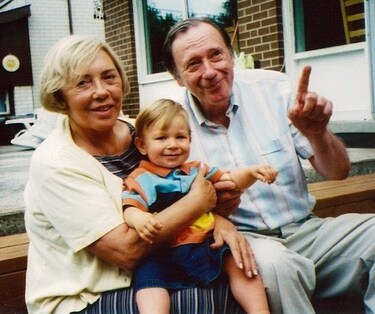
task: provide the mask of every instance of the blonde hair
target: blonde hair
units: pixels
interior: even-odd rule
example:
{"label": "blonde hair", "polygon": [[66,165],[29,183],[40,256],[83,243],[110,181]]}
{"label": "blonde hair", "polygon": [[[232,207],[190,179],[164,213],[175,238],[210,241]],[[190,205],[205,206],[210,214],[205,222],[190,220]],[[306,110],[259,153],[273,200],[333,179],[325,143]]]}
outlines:
{"label": "blonde hair", "polygon": [[137,116],[135,124],[136,135],[141,138],[144,134],[145,129],[157,122],[161,122],[163,129],[168,127],[171,122],[176,116],[180,116],[184,118],[188,127],[190,136],[191,130],[188,121],[188,116],[186,110],[178,103],[170,99],[160,99],[150,105],[143,107]]}
{"label": "blonde hair", "polygon": [[53,112],[66,113],[67,107],[63,99],[62,90],[75,85],[80,81],[89,67],[99,50],[104,50],[113,61],[116,68],[120,75],[122,81],[123,95],[125,96],[129,93],[130,87],[128,80],[123,69],[123,66],[119,58],[109,45],[95,37],[78,35],[72,35],[63,38],[54,44],[45,57],[44,66],[42,70],[40,82],[40,100],[43,107],[48,110]]}

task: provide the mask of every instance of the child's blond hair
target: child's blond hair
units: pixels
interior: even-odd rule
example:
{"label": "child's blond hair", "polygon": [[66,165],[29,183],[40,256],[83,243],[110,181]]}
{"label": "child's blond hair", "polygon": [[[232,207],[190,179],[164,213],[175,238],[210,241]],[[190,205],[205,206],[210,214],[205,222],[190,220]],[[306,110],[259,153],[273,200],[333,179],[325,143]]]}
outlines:
{"label": "child's blond hair", "polygon": [[162,130],[168,127],[173,119],[177,116],[183,117],[186,121],[189,130],[189,134],[191,133],[190,126],[189,128],[188,118],[186,110],[182,106],[182,105],[170,99],[160,99],[150,105],[146,106],[142,108],[137,116],[135,124],[136,134],[137,137],[143,137],[145,129],[157,122],[162,122]]}

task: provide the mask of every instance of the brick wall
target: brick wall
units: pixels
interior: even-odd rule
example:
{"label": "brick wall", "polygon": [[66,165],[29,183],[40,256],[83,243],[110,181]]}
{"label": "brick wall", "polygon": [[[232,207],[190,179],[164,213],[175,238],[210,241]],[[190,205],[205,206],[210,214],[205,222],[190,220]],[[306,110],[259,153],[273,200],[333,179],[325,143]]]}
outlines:
{"label": "brick wall", "polygon": [[282,17],[281,6],[281,0],[238,0],[239,35],[240,46],[240,50],[252,55],[255,59],[260,61],[260,67],[266,69],[280,70],[283,69],[284,58]]}
{"label": "brick wall", "polygon": [[[256,60],[260,60],[262,68],[281,70],[284,61],[283,54],[282,22],[281,15],[281,0],[238,0],[239,32],[240,50],[252,54]],[[34,84],[33,89],[17,89],[15,97],[16,114],[21,114],[32,111],[40,106],[39,101],[39,76],[45,53],[58,38],[69,34],[66,2],[45,0],[33,0],[31,7],[32,14],[29,18],[30,39]],[[119,55],[123,62],[131,85],[131,92],[124,101],[123,106],[124,112],[134,118],[139,111],[139,94],[136,63],[132,0],[104,0],[106,19],[104,23],[106,39]],[[103,20],[93,20],[93,4],[92,0],[72,1],[73,28],[75,33],[92,33],[103,37]],[[17,7],[31,2],[24,0],[17,0]]]}
{"label": "brick wall", "polygon": [[106,15],[105,26],[105,32],[107,41],[120,57],[124,65],[124,68],[129,80],[131,88],[130,94],[123,100],[123,112],[131,117],[135,117],[139,110],[139,92],[137,75],[136,60],[133,16],[132,1],[114,0],[106,0],[104,3],[104,10]]}
{"label": "brick wall", "polygon": [[[240,50],[253,55],[255,59],[260,61],[260,67],[265,69],[282,70],[284,61],[282,17],[281,6],[281,0],[238,0],[239,34],[239,40]],[[137,76],[133,13],[131,0],[106,0],[104,3],[106,16],[105,25],[106,40],[115,50],[120,56],[124,64],[126,73],[129,79],[131,87],[131,93],[124,101],[123,112],[134,118],[139,110],[139,92]]]}

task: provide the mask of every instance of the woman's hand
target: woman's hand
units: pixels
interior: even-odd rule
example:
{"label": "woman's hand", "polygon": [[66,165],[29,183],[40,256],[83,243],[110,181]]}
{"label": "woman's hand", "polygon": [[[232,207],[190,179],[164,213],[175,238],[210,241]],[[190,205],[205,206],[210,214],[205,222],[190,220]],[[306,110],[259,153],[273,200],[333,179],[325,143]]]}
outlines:
{"label": "woman's hand", "polygon": [[228,244],[235,262],[238,267],[243,270],[248,277],[257,276],[258,272],[256,265],[255,259],[253,253],[249,244],[245,237],[238,232],[233,224],[227,219],[215,214],[215,227],[213,235],[215,242],[211,246],[212,249],[216,249],[222,246],[224,242]]}
{"label": "woman's hand", "polygon": [[213,210],[217,204],[217,196],[216,191],[211,182],[206,179],[204,175],[206,171],[203,163],[201,166],[198,171],[198,173],[191,186],[190,192],[188,193],[188,197],[191,197],[195,204],[200,204],[200,206],[206,209],[205,213]]}

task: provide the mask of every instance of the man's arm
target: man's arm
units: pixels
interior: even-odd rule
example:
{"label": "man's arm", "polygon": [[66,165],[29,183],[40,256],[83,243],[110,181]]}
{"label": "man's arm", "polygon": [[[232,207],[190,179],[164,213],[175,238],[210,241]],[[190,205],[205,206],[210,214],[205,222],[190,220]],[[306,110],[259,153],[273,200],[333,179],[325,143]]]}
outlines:
{"label": "man's arm", "polygon": [[296,100],[294,105],[290,110],[288,116],[293,125],[303,134],[307,137],[313,149],[314,156],[310,158],[310,162],[316,171],[328,179],[344,179],[348,176],[350,169],[350,161],[345,147],[341,140],[332,133],[328,128],[328,123],[332,114],[332,103],[323,97],[315,93],[308,91],[309,78],[311,71],[311,66],[305,66],[303,70],[300,78],[296,96]]}
{"label": "man's arm", "polygon": [[339,180],[347,178],[351,167],[350,160],[345,147],[341,140],[336,137],[330,130],[326,130],[326,132],[320,136],[316,137],[312,137],[308,138],[313,148],[314,154],[309,160],[315,170],[323,176],[328,179],[335,180]]}

